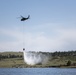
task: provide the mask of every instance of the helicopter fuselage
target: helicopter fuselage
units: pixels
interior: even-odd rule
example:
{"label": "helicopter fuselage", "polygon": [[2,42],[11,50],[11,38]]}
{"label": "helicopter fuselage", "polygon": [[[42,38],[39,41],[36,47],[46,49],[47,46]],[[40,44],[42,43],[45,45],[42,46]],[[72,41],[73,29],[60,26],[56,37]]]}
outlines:
{"label": "helicopter fuselage", "polygon": [[29,18],[22,18],[21,21],[24,21],[28,19]]}
{"label": "helicopter fuselage", "polygon": [[29,19],[30,15],[27,16],[29,17],[24,18],[26,17],[21,16],[21,21],[24,21]]}

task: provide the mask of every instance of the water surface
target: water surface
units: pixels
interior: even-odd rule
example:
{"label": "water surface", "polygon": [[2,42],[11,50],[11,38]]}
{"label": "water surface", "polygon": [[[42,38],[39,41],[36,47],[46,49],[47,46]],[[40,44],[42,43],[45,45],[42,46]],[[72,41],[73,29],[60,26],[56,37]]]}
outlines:
{"label": "water surface", "polygon": [[76,68],[0,68],[0,75],[76,75]]}

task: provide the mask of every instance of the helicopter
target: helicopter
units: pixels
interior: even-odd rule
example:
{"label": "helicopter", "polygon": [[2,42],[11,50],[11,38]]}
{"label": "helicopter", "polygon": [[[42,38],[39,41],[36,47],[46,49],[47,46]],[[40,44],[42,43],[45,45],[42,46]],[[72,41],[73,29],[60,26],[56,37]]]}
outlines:
{"label": "helicopter", "polygon": [[27,16],[29,17],[24,18],[26,17],[21,16],[21,21],[24,21],[29,19],[30,17],[30,15]]}

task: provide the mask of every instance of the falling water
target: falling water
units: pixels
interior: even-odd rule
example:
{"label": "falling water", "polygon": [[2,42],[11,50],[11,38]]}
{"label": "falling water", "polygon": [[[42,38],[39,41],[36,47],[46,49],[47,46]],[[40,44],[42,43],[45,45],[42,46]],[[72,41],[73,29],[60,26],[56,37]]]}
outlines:
{"label": "falling water", "polygon": [[45,54],[38,52],[29,52],[28,50],[28,52],[24,50],[23,52],[24,54],[24,62],[28,64],[29,65],[44,64],[46,64],[48,60],[48,56],[45,55]]}

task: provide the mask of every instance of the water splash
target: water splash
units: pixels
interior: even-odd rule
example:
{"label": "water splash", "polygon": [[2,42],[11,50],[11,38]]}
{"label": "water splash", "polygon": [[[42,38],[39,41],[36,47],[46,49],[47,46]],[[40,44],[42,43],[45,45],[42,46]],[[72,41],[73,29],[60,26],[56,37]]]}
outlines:
{"label": "water splash", "polygon": [[44,54],[40,52],[26,52],[25,50],[23,51],[24,55],[24,62],[28,64],[29,65],[44,64],[46,64],[48,60],[48,56],[47,56]]}

